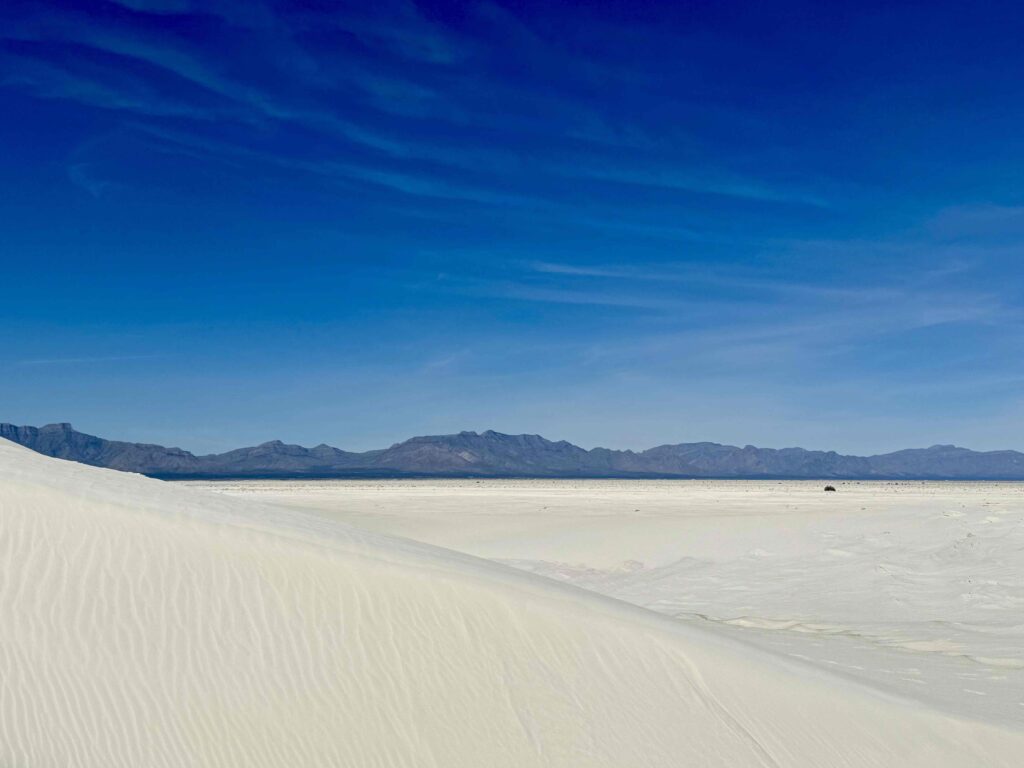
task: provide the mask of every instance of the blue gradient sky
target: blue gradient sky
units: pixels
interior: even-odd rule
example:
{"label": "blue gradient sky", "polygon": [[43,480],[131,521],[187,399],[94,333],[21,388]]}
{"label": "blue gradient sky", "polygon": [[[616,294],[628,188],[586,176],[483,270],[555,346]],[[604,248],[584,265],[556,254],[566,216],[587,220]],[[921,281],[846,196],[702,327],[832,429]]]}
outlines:
{"label": "blue gradient sky", "polygon": [[369,449],[417,434],[491,428],[621,448],[698,440],[871,452],[938,442],[1023,449],[1024,385],[1024,14],[1015,3],[626,2],[284,3],[172,0],[6,2],[0,5],[0,265],[1,420],[36,424],[61,420],[93,433],[212,451],[272,439]]}

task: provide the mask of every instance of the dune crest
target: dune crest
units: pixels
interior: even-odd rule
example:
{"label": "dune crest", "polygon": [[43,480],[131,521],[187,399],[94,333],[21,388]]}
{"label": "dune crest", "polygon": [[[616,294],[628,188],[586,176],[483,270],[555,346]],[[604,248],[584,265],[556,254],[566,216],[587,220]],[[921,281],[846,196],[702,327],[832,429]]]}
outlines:
{"label": "dune crest", "polygon": [[290,766],[615,766],[1008,766],[1020,764],[1024,733],[957,719],[905,702],[627,605],[442,549],[360,531],[342,524],[130,475],[54,460],[0,440],[0,766]]}

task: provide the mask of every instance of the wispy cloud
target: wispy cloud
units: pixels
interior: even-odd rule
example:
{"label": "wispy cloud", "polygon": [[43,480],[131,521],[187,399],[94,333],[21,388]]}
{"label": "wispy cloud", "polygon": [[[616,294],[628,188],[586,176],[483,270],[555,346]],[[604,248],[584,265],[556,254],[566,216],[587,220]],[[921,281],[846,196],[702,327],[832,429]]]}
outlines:
{"label": "wispy cloud", "polygon": [[[426,19],[411,2],[392,2],[375,12],[347,7],[330,14],[290,11],[280,13],[272,26],[257,23],[260,14],[273,13],[268,5],[253,3],[251,19],[239,18],[232,4],[197,4],[180,0],[125,0],[123,6],[147,14],[188,14],[215,43],[201,48],[181,33],[170,34],[148,21],[115,15],[96,17],[67,9],[55,14],[28,14],[11,21],[0,34],[9,44],[7,81],[50,99],[68,99],[149,120],[172,117],[209,123],[229,121],[248,127],[220,140],[253,152],[267,130],[313,132],[344,142],[324,144],[310,166],[293,156],[295,172],[315,172],[311,165],[329,166],[403,193],[478,201],[497,206],[519,199],[584,210],[571,196],[559,191],[538,195],[544,178],[557,179],[562,187],[583,183],[617,185],[653,193],[718,196],[778,203],[820,206],[824,202],[816,193],[748,176],[690,155],[667,164],[663,150],[634,151],[632,164],[623,162],[619,130],[592,131],[606,116],[585,91],[618,76],[603,65],[571,56],[495,4],[482,3],[469,10],[475,21],[532,65],[561,74],[540,90],[531,80],[487,75],[497,64],[475,39]],[[396,58],[390,60],[339,45],[327,50],[318,39],[332,33],[351,36]],[[254,53],[253,65],[244,71],[218,56],[218,38],[227,49],[239,46]],[[67,47],[56,60],[44,58],[55,42]],[[191,128],[186,123],[177,130],[210,132],[211,126]],[[206,16],[223,18],[229,25],[204,23]],[[361,149],[383,154],[376,159],[358,156]],[[293,150],[273,149],[284,161]],[[106,64],[95,61],[95,53],[110,58]],[[477,184],[466,183],[472,174],[481,177]],[[408,60],[423,62],[420,68],[408,66]]]}
{"label": "wispy cloud", "polygon": [[98,356],[65,357],[33,358],[12,361],[13,366],[26,368],[43,367],[55,367],[127,362],[146,361],[165,358],[169,355],[159,354],[150,354],[146,355],[120,355]]}
{"label": "wispy cloud", "polygon": [[99,197],[106,190],[113,186],[111,182],[95,177],[92,172],[93,169],[90,163],[76,163],[68,166],[68,176],[75,185],[83,189],[94,197]]}
{"label": "wispy cloud", "polygon": [[926,266],[905,275],[899,283],[864,282],[844,286],[788,280],[742,268],[707,270],[691,264],[591,266],[534,261],[525,265],[526,276],[520,284],[498,283],[487,289],[493,296],[530,301],[553,301],[633,309],[658,319],[657,324],[627,325],[621,334],[604,330],[601,340],[582,344],[576,352],[584,365],[642,370],[669,369],[682,365],[693,375],[709,375],[716,371],[757,375],[819,368],[827,361],[865,354],[881,345],[896,348],[912,342],[916,334],[953,329],[984,335],[985,343],[967,354],[985,356],[1000,339],[1008,342],[1024,333],[1024,314],[1008,295],[960,285],[958,271],[940,272]]}
{"label": "wispy cloud", "polygon": [[552,262],[531,262],[528,267],[540,273],[573,276],[611,278],[623,278],[638,279],[638,274],[629,268],[620,268],[556,263]]}

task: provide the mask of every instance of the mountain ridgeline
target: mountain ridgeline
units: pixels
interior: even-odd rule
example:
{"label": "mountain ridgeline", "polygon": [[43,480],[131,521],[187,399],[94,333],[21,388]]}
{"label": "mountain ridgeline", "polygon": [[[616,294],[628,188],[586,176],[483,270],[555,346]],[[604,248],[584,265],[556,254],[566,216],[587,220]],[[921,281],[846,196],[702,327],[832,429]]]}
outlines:
{"label": "mountain ridgeline", "polygon": [[181,449],[156,445],[108,440],[76,431],[68,424],[52,424],[40,428],[0,423],[0,436],[46,455],[92,465],[169,479],[203,478],[458,477],[515,477],[582,478],[589,477],[879,479],[991,479],[1024,480],[1024,453],[1009,450],[978,452],[946,444],[865,457],[796,448],[774,449],[731,446],[705,442],[665,445],[638,452],[600,448],[586,450],[565,441],[553,442],[537,435],[509,435],[491,431],[415,437],[382,450],[348,452],[323,444],[310,448],[274,441],[217,454],[197,455]]}

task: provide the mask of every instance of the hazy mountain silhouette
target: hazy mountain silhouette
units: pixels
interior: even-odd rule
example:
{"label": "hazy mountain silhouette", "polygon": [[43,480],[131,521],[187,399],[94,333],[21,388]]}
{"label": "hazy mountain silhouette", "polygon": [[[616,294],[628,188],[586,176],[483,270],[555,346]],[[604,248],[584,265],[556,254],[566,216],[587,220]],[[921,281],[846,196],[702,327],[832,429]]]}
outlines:
{"label": "hazy mountain silhouette", "polygon": [[537,435],[509,435],[491,431],[415,437],[382,450],[348,452],[323,444],[310,448],[273,441],[220,454],[198,456],[178,448],[109,440],[79,432],[64,422],[38,428],[0,423],[0,436],[44,454],[87,464],[167,478],[206,477],[352,477],[364,476],[635,477],[810,478],[1024,479],[1024,453],[1010,450],[979,452],[946,444],[865,457],[796,448],[774,449],[730,446],[707,442],[664,445],[639,452],[596,448],[588,451],[565,441],[553,442]]}

